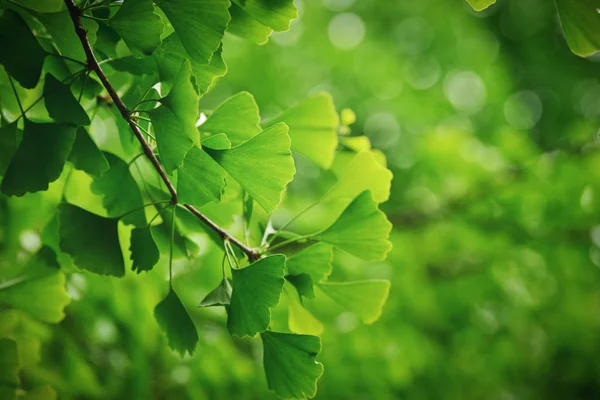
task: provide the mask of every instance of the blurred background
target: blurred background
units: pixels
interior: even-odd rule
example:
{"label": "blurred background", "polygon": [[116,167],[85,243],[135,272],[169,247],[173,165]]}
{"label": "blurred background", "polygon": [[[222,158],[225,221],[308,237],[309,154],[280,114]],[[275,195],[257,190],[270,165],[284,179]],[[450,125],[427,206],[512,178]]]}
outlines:
{"label": "blurred background", "polygon": [[[201,101],[202,108],[211,110],[229,96],[245,89],[254,95],[265,119],[319,91],[331,91],[338,110],[349,108],[357,115],[350,136],[367,135],[373,147],[383,152],[394,175],[391,198],[382,206],[394,226],[392,252],[384,263],[367,264],[337,252],[332,280],[378,278],[391,279],[392,289],[381,319],[371,325],[363,325],[356,316],[326,302],[307,305],[324,324],[322,361],[326,370],[319,384],[318,399],[600,399],[600,79],[599,60],[578,58],[569,51],[562,35],[553,2],[545,0],[502,1],[477,14],[463,1],[295,0],[301,14],[289,32],[274,35],[264,47],[228,36],[222,53],[230,71]],[[75,272],[67,283],[73,300],[66,319],[59,326],[45,326],[23,317],[24,342],[30,344],[33,359],[41,342],[46,343],[42,365],[32,375],[57,387],[64,398],[273,399],[265,384],[258,342],[232,339],[223,327],[223,311],[191,309],[201,337],[195,356],[182,359],[169,351],[154,321],[151,306],[160,301],[165,281],[134,273],[119,281]],[[29,210],[14,220],[5,237],[29,243],[28,233],[45,212],[40,202],[60,198],[60,189],[43,194],[2,201],[3,210]],[[187,269],[174,284],[187,304],[196,304],[219,280],[219,268]],[[299,175],[289,189],[291,198],[309,197],[320,191],[321,171],[298,157]],[[205,254],[203,264],[221,263],[220,254]],[[285,203],[291,213],[301,203]]]}

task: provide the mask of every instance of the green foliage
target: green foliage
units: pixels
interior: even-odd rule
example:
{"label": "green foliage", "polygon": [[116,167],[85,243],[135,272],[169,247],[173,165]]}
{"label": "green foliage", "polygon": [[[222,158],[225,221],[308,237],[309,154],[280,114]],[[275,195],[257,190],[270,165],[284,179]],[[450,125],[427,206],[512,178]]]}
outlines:
{"label": "green foliage", "polygon": [[597,0],[585,0],[581,1],[575,0],[555,0],[565,37],[569,46],[574,53],[582,57],[590,56],[600,50],[600,15],[598,11],[600,4]]}
{"label": "green foliage", "polygon": [[163,31],[163,24],[159,15],[154,12],[154,7],[151,0],[126,0],[115,14],[106,23],[115,30],[130,49],[134,56],[140,57],[144,55],[151,55],[161,42],[161,35]]}
{"label": "green foliage", "polygon": [[19,363],[17,349],[17,344],[12,340],[4,338],[0,340],[0,353],[2,356],[0,359],[0,395],[6,399],[14,399],[19,383],[18,373],[19,369]]}
{"label": "green foliage", "polygon": [[170,347],[181,354],[182,357],[187,353],[192,355],[199,339],[196,329],[190,317],[181,301],[173,289],[171,288],[166,298],[161,301],[154,309],[154,314],[157,321],[167,338]]}

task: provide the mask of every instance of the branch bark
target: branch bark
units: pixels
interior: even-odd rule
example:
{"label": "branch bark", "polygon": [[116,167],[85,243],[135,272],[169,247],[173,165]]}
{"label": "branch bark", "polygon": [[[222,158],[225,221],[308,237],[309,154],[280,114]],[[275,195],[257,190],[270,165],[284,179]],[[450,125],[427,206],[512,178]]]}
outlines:
{"label": "branch bark", "polygon": [[[64,0],[74,25],[76,33],[81,43],[87,58],[87,69],[95,72],[123,117],[140,143],[144,153],[156,170],[165,184],[171,196],[171,203],[174,205],[178,204],[177,193],[175,188],[150,146],[139,129],[135,124],[128,109],[119,96],[99,64],[96,58],[90,43],[87,37],[87,33],[81,22],[82,10],[75,4],[74,0]],[[214,231],[224,240],[228,240],[246,254],[250,261],[254,261],[258,259],[260,255],[258,251],[245,245],[229,234],[194,207],[185,203],[184,207]]]}

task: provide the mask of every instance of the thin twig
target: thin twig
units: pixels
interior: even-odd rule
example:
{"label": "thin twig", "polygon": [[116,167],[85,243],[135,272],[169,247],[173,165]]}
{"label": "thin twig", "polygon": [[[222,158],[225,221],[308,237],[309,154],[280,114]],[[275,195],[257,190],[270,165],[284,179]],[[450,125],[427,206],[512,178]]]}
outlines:
{"label": "thin twig", "polygon": [[[87,37],[87,33],[81,22],[82,13],[80,8],[75,4],[74,0],[64,0],[74,25],[76,33],[81,43],[87,58],[87,68],[94,71],[109,94],[115,105],[140,143],[145,154],[148,158],[166,186],[171,196],[171,204],[178,204],[177,193],[175,188],[161,164],[139,128],[135,124],[128,109],[119,96],[99,64],[95,56],[90,43]],[[216,232],[223,240],[227,239],[245,253],[250,261],[256,261],[260,255],[258,251],[243,244],[228,233],[191,205],[185,204],[183,206],[199,219]]]}

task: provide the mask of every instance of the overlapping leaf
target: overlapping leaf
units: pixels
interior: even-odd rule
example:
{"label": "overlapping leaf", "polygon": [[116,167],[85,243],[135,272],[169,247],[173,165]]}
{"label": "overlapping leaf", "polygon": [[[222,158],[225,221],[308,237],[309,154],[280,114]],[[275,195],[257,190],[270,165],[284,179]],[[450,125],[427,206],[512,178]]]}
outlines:
{"label": "overlapping leaf", "polygon": [[68,161],[72,162],[75,168],[83,171],[91,175],[99,177],[110,168],[109,163],[104,155],[97,146],[84,127],[78,127],[75,140],[68,158]]}
{"label": "overlapping leaf", "polygon": [[315,396],[317,388],[317,382],[323,373],[323,365],[315,360],[321,349],[320,338],[316,336],[292,334],[267,331],[261,334],[264,354],[263,358],[264,366],[268,387],[276,392],[279,397],[286,399],[303,399]]}
{"label": "overlapping leaf", "polygon": [[119,35],[127,45],[134,56],[141,57],[145,55],[149,55],[160,45],[161,41],[160,37],[163,30],[163,24],[160,18],[154,11],[152,0],[125,0],[114,16],[107,21],[107,24],[117,31]]}
{"label": "overlapping leaf", "polygon": [[76,128],[71,125],[56,123],[35,123],[25,118],[23,138],[7,169],[0,187],[5,194],[10,196],[14,195],[21,196],[29,192],[35,192],[48,189],[48,185],[59,178],[76,137]]}
{"label": "overlapping leaf", "polygon": [[286,287],[285,293],[286,292],[288,300],[288,325],[291,332],[301,334],[319,335],[323,332],[324,326],[312,313],[303,306],[298,293],[297,294],[293,288]]}
{"label": "overlapping leaf", "polygon": [[261,130],[259,123],[260,119],[258,106],[255,101],[253,96],[247,92],[240,92],[224,101],[208,118],[199,128],[200,131],[214,134],[225,133],[234,146],[246,141],[258,134]]}
{"label": "overlapping leaf", "polygon": [[220,202],[225,183],[226,172],[205,151],[195,145],[188,152],[186,156],[182,167],[177,170],[177,188],[179,200],[183,203],[189,204],[200,207],[210,202]]}
{"label": "overlapping leaf", "polygon": [[196,329],[187,311],[175,291],[171,288],[166,298],[157,305],[154,310],[155,317],[161,329],[167,338],[169,346],[183,357],[187,353],[192,355],[199,339]]}
{"label": "overlapping leaf", "polygon": [[370,324],[376,321],[380,316],[384,305],[389,294],[390,286],[390,282],[386,280],[378,280],[374,279],[370,280],[349,282],[322,282],[317,285],[325,294],[346,309],[357,314],[365,324]]}
{"label": "overlapping leaf", "polygon": [[227,32],[245,39],[260,45],[265,44],[273,31],[270,27],[262,24],[252,17],[236,4],[232,3],[229,9],[231,16],[231,20],[228,26]]}
{"label": "overlapping leaf", "polygon": [[290,150],[290,139],[287,133],[289,128],[281,122],[269,128],[245,142],[230,149],[216,150],[207,148],[206,152],[214,158],[240,185],[260,205],[268,212],[272,212],[279,204],[281,200],[281,196],[287,185],[293,178],[295,171],[294,163]]}
{"label": "overlapping leaf", "polygon": [[276,31],[286,31],[289,29],[291,20],[297,18],[297,10],[294,4],[293,0],[280,0],[276,1],[266,0],[233,0],[233,2],[249,15],[260,23],[271,28]]}
{"label": "overlapping leaf", "polygon": [[232,286],[233,290],[227,324],[230,333],[241,337],[248,336],[253,336],[257,333],[263,332],[268,328],[270,321],[271,309],[277,305],[284,283],[285,255],[273,255],[260,260],[245,268],[232,270]]}
{"label": "overlapping leaf", "polygon": [[288,109],[278,116],[262,125],[267,127],[280,122],[285,122],[289,127],[289,134],[292,140],[292,150],[299,152],[323,169],[330,168],[334,158],[338,140],[337,130],[339,123],[339,118],[330,95],[326,93],[319,93]]}
{"label": "overlapping leaf", "polygon": [[467,0],[472,7],[477,11],[480,11],[485,9],[496,2],[496,0]]}
{"label": "overlapping leaf", "polygon": [[60,247],[62,251],[71,255],[76,266],[100,275],[123,276],[125,272],[124,262],[118,236],[118,220],[99,216],[67,203],[63,203],[59,207],[58,221],[59,225]]}
{"label": "overlapping leaf", "polygon": [[230,305],[233,288],[227,279],[223,279],[219,285],[214,289],[203,299],[199,305],[201,307],[226,306]]}
{"label": "overlapping leaf", "polygon": [[377,203],[372,199],[370,191],[364,191],[354,199],[331,226],[313,236],[313,238],[333,245],[351,254],[368,261],[376,261],[383,260],[392,247],[391,243],[388,239],[392,226],[384,214],[377,207]]}
{"label": "overlapping leaf", "polygon": [[316,282],[318,282],[327,278],[331,272],[333,255],[333,248],[331,245],[324,243],[317,243],[288,257],[286,264],[288,274],[294,275],[307,274]]}
{"label": "overlapping leaf", "polygon": [[90,120],[87,114],[81,105],[73,95],[68,85],[62,83],[49,74],[45,75],[43,95],[48,113],[56,122],[63,123],[70,123],[79,126],[90,124]]}

